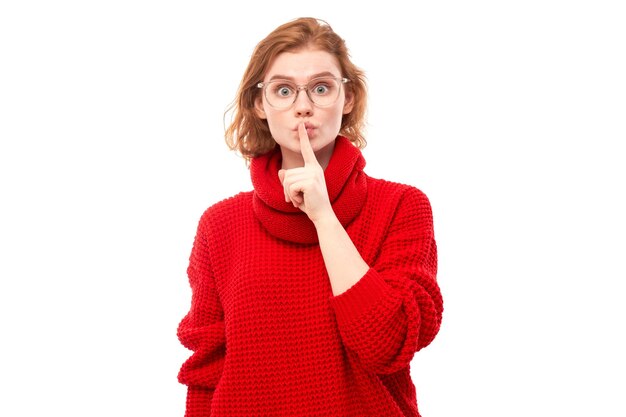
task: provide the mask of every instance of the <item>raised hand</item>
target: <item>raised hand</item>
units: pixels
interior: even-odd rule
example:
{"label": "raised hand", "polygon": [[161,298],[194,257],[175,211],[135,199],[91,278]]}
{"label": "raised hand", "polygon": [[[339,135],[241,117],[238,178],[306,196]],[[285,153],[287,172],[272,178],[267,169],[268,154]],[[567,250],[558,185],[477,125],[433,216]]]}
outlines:
{"label": "raised hand", "polygon": [[305,212],[310,219],[315,222],[327,216],[335,216],[329,199],[324,176],[324,171],[322,167],[319,163],[311,146],[304,123],[301,123],[298,128],[298,132],[300,141],[300,148],[304,163],[304,167],[295,168],[278,171],[279,178],[283,186],[285,195],[285,201],[290,202],[296,207]]}

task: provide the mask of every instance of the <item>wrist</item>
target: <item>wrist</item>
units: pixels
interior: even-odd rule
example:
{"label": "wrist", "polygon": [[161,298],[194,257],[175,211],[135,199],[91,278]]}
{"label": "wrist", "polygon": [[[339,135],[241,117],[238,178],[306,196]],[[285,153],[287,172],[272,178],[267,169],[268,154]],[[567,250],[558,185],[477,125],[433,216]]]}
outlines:
{"label": "wrist", "polygon": [[312,220],[316,229],[333,227],[337,225],[341,225],[336,215],[332,209],[322,214],[316,218]]}

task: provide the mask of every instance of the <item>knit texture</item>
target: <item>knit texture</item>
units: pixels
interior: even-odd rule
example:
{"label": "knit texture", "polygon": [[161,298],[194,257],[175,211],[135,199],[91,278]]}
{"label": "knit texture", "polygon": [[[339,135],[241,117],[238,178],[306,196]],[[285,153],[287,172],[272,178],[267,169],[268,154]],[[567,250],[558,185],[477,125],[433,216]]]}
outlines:
{"label": "knit texture", "polygon": [[333,295],[313,224],[306,215],[285,202],[277,172],[282,161],[278,149],[254,159],[250,170],[255,191],[241,193],[209,207],[200,219],[187,271],[192,291],[191,309],[178,326],[178,336],[182,344],[193,352],[180,369],[179,382],[188,385],[186,417],[263,416],[419,416],[415,388],[410,377],[410,362],[416,352],[430,343],[439,330],[443,308],[442,298],[436,281],[437,257],[430,205],[425,195],[416,188],[369,177],[363,171],[365,163],[360,151],[345,138],[338,136],[333,155],[325,172],[328,192],[334,211],[370,269],[355,285],[337,297]]}

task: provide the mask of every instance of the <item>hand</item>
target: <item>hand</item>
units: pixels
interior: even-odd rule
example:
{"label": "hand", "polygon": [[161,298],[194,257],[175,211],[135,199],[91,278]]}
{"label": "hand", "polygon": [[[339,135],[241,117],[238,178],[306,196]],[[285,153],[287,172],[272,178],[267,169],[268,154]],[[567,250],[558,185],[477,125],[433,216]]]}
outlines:
{"label": "hand", "polygon": [[328,196],[323,169],[319,163],[311,146],[305,127],[304,123],[301,123],[298,128],[301,152],[304,162],[304,167],[295,168],[284,170],[282,169],[278,171],[279,178],[283,186],[285,195],[285,201],[290,202],[296,207],[306,213],[313,222],[330,215],[335,216]]}

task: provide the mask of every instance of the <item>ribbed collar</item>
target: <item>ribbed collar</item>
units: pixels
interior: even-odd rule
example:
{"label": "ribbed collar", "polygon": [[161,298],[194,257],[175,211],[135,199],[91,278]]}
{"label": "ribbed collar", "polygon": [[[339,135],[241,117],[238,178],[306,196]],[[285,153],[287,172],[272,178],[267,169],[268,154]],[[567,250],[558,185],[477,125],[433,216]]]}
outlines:
{"label": "ribbed collar", "polygon": [[[282,155],[279,147],[253,159],[250,168],[252,183],[254,187],[253,202],[253,210],[258,220],[270,234],[278,238],[292,242],[309,244],[318,242],[316,230],[313,224],[304,212],[289,203],[285,202],[283,188],[278,177],[278,171],[281,167],[282,161]],[[340,222],[345,227],[356,217],[365,202],[367,191],[367,181],[364,171],[365,161],[359,149],[354,146],[348,139],[342,136],[338,136],[335,142],[334,152],[324,173],[327,189],[332,207]]]}

